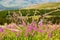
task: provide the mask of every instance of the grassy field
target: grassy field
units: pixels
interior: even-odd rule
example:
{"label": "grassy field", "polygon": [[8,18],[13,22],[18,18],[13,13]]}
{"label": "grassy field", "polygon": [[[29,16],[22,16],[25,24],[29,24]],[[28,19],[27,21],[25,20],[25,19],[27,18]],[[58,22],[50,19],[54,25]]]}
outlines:
{"label": "grassy field", "polygon": [[[32,8],[27,7],[27,8],[15,10],[6,10],[0,11],[0,40],[60,40],[60,3],[47,3],[46,5],[44,4],[41,5],[39,4],[35,6],[32,6]],[[18,26],[16,22],[20,22],[22,19],[22,21]],[[16,19],[20,18],[20,20],[18,20]],[[41,17],[42,20],[40,20]],[[46,23],[43,22],[47,21],[46,22]],[[43,19],[44,16],[44,21]],[[15,16],[15,14],[16,14],[16,15]],[[10,19],[9,20],[9,18],[10,18]],[[46,19],[46,20],[45,21],[45,19]],[[51,21],[51,22],[50,23],[50,21]]]}
{"label": "grassy field", "polygon": [[45,24],[45,25],[41,22],[38,23],[38,24],[34,22],[31,22],[33,23],[26,25],[24,22],[22,25],[18,26],[16,24],[12,23],[8,25],[1,26],[0,29],[0,40],[60,40],[60,35],[59,37],[60,33],[60,23],[59,25],[55,24]]}

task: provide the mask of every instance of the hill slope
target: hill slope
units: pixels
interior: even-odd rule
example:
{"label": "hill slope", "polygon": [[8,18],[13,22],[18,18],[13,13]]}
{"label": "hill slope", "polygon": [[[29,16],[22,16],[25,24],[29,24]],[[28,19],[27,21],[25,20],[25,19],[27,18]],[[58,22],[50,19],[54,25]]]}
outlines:
{"label": "hill slope", "polygon": [[60,7],[60,3],[58,2],[54,3],[56,2],[51,2],[53,3],[50,3],[38,4],[32,6],[28,6],[28,7],[22,9],[45,9],[43,8],[51,9],[55,8]]}

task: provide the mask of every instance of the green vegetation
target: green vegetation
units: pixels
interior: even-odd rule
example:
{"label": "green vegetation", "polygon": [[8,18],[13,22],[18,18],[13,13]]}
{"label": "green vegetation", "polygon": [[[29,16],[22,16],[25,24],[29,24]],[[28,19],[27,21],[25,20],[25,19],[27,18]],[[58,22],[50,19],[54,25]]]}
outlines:
{"label": "green vegetation", "polygon": [[[46,13],[48,13],[57,9],[41,9],[41,10],[39,9],[6,10],[6,11],[0,11],[0,24],[4,24],[4,23],[11,23],[11,21],[7,19],[7,16],[8,16],[9,12],[10,11],[10,13],[13,13],[14,12],[19,14],[19,12],[22,14],[22,16],[27,16],[28,15],[30,17],[30,16],[34,16],[35,15],[36,16],[42,15]],[[57,17],[60,15],[60,11],[54,12],[50,14],[49,15],[53,16],[53,18],[51,19],[51,17],[49,19],[53,20],[52,19],[55,20],[53,19],[55,15]],[[30,20],[29,18],[28,20]],[[58,18],[57,18],[58,19]],[[59,20],[60,20],[60,19]]]}
{"label": "green vegetation", "polygon": [[[27,16],[28,18],[27,22],[28,21],[29,21],[31,22],[32,20],[30,21],[31,17],[30,19],[29,17],[36,15],[35,16],[38,16],[36,18],[35,17],[32,19],[34,19],[40,18],[38,17],[39,15],[41,16],[45,14],[46,13],[48,13],[55,10],[60,9],[59,5],[60,7],[60,3],[48,3],[40,5],[38,4],[36,8],[35,7],[34,5],[31,9],[30,7],[18,10],[6,10],[0,11],[0,24],[9,23],[7,24],[11,23],[11,20],[6,18],[10,17],[8,16],[11,12],[13,15],[13,11],[14,12],[18,14],[20,14],[20,16],[24,16],[24,17]],[[57,17],[56,21],[58,21],[57,18],[58,20],[58,16],[60,21],[60,16],[59,18],[60,14],[60,11],[56,11],[58,12],[53,12],[47,16],[50,16],[54,17],[53,18],[49,17],[47,17],[48,21],[50,19],[54,21],[54,18],[55,17]],[[41,9],[41,7],[42,7],[42,8]],[[23,15],[21,15],[21,14],[22,14]]]}
{"label": "green vegetation", "polygon": [[[48,4],[47,4],[43,6],[44,7],[44,9],[40,9],[42,6],[41,7],[40,6],[38,8],[35,9],[21,9],[21,10],[3,10],[3,11],[0,11],[0,23],[1,25],[0,25],[0,40],[60,40],[60,7],[56,7],[57,6],[60,5],[60,3],[56,3],[56,4],[54,3],[54,4],[49,4],[49,6],[48,6]],[[50,7],[51,6],[52,8],[49,9],[46,9],[47,7]],[[40,21],[40,19],[44,19]],[[56,8],[53,8],[53,7],[56,7]],[[4,23],[7,23],[7,24],[4,24]],[[44,22],[45,22],[45,25]],[[59,4],[57,5],[57,4]],[[53,7],[52,6],[53,5]],[[46,8],[45,7],[46,7]],[[47,23],[46,23],[47,22]],[[54,23],[54,24],[53,24]],[[4,24],[4,25],[3,25]]]}

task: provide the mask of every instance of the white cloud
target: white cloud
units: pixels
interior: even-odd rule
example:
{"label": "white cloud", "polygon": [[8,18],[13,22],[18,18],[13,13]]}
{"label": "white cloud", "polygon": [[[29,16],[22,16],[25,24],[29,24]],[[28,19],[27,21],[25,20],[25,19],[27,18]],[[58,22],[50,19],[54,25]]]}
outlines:
{"label": "white cloud", "polygon": [[60,1],[60,0],[1,0],[0,3],[2,6],[7,7],[13,7],[17,6],[18,7],[22,7],[31,5],[39,3],[43,3],[50,2],[54,1],[55,3],[55,1],[58,2]]}
{"label": "white cloud", "polygon": [[56,2],[60,2],[60,0],[56,0]]}
{"label": "white cloud", "polygon": [[[48,0],[2,0],[0,3],[2,5],[5,7],[11,7],[18,6],[22,6],[22,7],[34,4],[44,2],[48,2]],[[13,3],[10,3],[11,2]],[[32,4],[32,2],[33,2],[33,3]]]}
{"label": "white cloud", "polygon": [[[15,1],[11,0],[2,0],[2,3],[0,3],[1,4],[5,7],[8,7],[19,6],[25,1],[23,0],[13,0]],[[9,2],[14,2],[12,3]]]}

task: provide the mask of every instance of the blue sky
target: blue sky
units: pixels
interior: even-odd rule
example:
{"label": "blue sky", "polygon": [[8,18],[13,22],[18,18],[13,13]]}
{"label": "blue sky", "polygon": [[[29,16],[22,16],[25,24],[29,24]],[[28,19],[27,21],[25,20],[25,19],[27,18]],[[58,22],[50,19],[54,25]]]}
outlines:
{"label": "blue sky", "polygon": [[0,0],[0,5],[4,6],[5,7],[24,7],[32,5],[41,3],[54,2],[60,2],[60,0]]}

